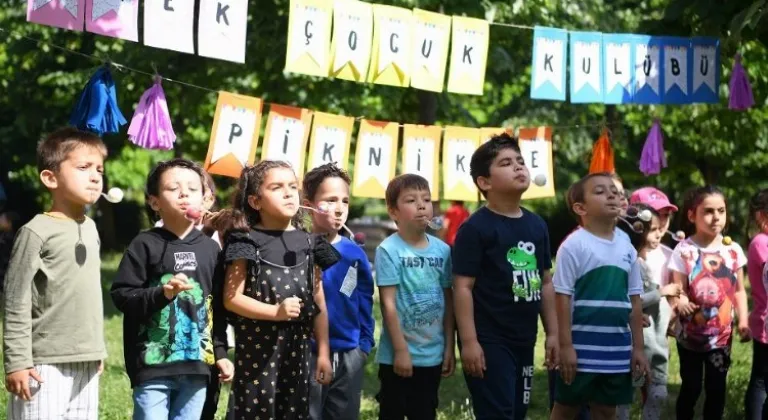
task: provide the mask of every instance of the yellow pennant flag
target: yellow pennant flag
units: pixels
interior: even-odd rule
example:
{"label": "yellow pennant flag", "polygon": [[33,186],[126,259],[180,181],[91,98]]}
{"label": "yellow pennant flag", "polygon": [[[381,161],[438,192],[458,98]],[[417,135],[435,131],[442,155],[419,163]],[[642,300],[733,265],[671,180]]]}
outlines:
{"label": "yellow pennant flag", "polygon": [[[542,127],[524,128],[519,128],[519,143],[522,156],[529,171],[531,182],[530,186],[526,192],[522,195],[522,199],[531,199],[555,196],[554,173],[552,139],[552,127]],[[539,180],[542,185],[537,185]]]}
{"label": "yellow pennant flag", "polygon": [[380,198],[385,198],[385,193],[388,182],[395,177],[399,134],[399,128],[398,123],[367,120],[361,120],[358,135],[353,175],[353,185],[352,192],[355,197]]}
{"label": "yellow pennant flag", "polygon": [[285,71],[316,76],[327,76],[329,65],[332,7],[331,3],[323,0],[291,0],[288,33]]}
{"label": "yellow pennant flag", "polygon": [[420,89],[436,92],[442,92],[444,87],[446,69],[450,38],[451,18],[441,14],[417,9],[413,10],[414,21],[412,60],[412,69],[411,86]]}
{"label": "yellow pennant flag", "polygon": [[271,105],[267,120],[267,124],[262,151],[262,160],[279,160],[289,162],[299,178],[303,178],[304,166],[304,160],[306,153],[306,146],[312,120],[312,111],[305,109],[281,105]]}
{"label": "yellow pennant flag", "polygon": [[311,133],[309,163],[307,170],[308,171],[327,163],[336,163],[338,167],[346,170],[348,163],[350,142],[352,130],[355,118],[318,112],[314,113]]}
{"label": "yellow pennant flag", "polygon": [[478,190],[470,174],[470,161],[472,155],[479,145],[481,130],[476,128],[471,128],[447,126],[443,138],[443,160],[442,164],[445,194],[443,198],[447,200],[454,200],[474,202],[478,201]]}
{"label": "yellow pennant flag", "polygon": [[204,164],[204,169],[210,173],[239,178],[243,168],[254,163],[258,143],[261,124],[262,99],[224,92],[219,93],[207,155]]}
{"label": "yellow pennant flag", "polygon": [[333,36],[331,46],[331,59],[330,76],[337,78],[359,82],[365,82],[371,56],[373,29],[373,12],[370,4],[354,0],[335,0],[334,7]]}
{"label": "yellow pennant flag", "polygon": [[438,201],[440,196],[439,193],[439,150],[442,128],[438,126],[429,126],[409,124],[405,124],[403,132],[403,142],[402,173],[408,173],[420,175],[426,179],[429,183],[432,201]]}
{"label": "yellow pennant flag", "polygon": [[374,28],[371,65],[368,72],[368,81],[373,83],[403,87],[409,87],[411,68],[412,22],[413,17],[411,10],[396,7],[377,4],[373,6]]}
{"label": "yellow pennant flag", "polygon": [[482,95],[484,83],[489,42],[489,24],[487,20],[453,16],[453,22],[451,48],[450,69],[448,81],[448,91],[454,93]]}
{"label": "yellow pennant flag", "polygon": [[506,133],[512,136],[514,132],[514,128],[492,127],[485,127],[480,129],[480,144],[484,144],[493,137],[501,134]]}

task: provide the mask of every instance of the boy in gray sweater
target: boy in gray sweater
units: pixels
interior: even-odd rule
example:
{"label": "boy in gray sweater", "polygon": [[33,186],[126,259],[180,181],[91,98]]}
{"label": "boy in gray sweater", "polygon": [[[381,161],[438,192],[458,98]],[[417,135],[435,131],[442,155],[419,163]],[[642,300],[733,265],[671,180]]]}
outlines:
{"label": "boy in gray sweater", "polygon": [[3,344],[6,387],[12,395],[7,404],[7,418],[14,420],[63,418],[89,420],[98,418],[98,378],[107,355],[103,335],[103,309],[100,276],[100,241],[95,223],[85,215],[85,207],[96,202],[102,191],[103,162],[106,156],[106,147],[98,136],[71,128],[63,128],[52,133],[37,146],[37,158],[41,181],[51,193],[53,201],[50,211],[36,216],[20,229],[15,239],[4,286],[5,294]]}

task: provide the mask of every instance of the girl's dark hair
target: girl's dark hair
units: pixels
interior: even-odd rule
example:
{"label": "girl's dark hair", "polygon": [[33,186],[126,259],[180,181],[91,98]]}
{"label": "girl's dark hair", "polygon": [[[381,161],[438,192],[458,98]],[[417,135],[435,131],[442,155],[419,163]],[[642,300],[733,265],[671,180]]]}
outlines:
{"label": "girl's dark hair", "polygon": [[659,213],[649,206],[641,203],[637,203],[629,206],[625,215],[620,217],[624,219],[617,220],[617,226],[628,235],[633,246],[638,252],[646,246],[646,238],[652,224],[652,220],[645,221],[641,219],[641,213],[648,210],[653,217],[659,217]]}
{"label": "girl's dark hair", "polygon": [[319,187],[326,178],[341,178],[348,186],[351,182],[350,178],[347,172],[340,168],[334,163],[328,163],[315,168],[304,175],[303,184],[303,193],[305,198],[311,201],[313,201]]}
{"label": "girl's dark hair", "polygon": [[149,197],[153,196],[157,197],[160,192],[160,181],[163,174],[167,171],[173,168],[179,168],[192,170],[200,176],[201,184],[204,188],[205,184],[205,178],[203,169],[196,163],[187,159],[180,158],[177,158],[166,161],[161,161],[152,169],[148,175],[145,190],[145,208],[147,216],[152,223],[157,222],[160,218],[156,211],[152,209],[149,203]]}
{"label": "girl's dark hair", "polygon": [[[762,212],[768,216],[768,188],[764,188],[753,195],[749,202],[749,212],[748,221],[746,225],[746,237],[749,238],[750,229],[753,224],[757,226],[757,213]],[[758,229],[762,229],[762,227],[758,225]]]}
{"label": "girl's dark hair", "polygon": [[705,198],[711,195],[720,195],[725,201],[725,195],[721,189],[713,185],[707,185],[703,186],[697,187],[688,190],[684,195],[683,204],[680,214],[680,225],[688,238],[696,232],[695,224],[690,221],[688,215],[691,211],[695,214],[697,208]]}
{"label": "girl's dark hair", "polygon": [[[216,230],[223,233],[224,238],[233,232],[248,232],[261,221],[260,213],[248,204],[248,197],[253,195],[258,197],[260,189],[269,170],[279,168],[293,169],[289,163],[283,161],[269,160],[264,160],[252,166],[248,166],[243,169],[240,176],[237,189],[233,196],[232,209],[226,209],[219,212],[216,216],[212,217],[209,223]],[[305,230],[303,224],[303,212],[299,210],[292,220],[292,224],[299,229]]]}

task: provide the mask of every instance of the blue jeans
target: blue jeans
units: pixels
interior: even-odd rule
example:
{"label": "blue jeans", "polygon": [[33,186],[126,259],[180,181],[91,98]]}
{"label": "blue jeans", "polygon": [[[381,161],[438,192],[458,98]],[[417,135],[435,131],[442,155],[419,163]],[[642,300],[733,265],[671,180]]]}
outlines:
{"label": "blue jeans", "polygon": [[200,419],[205,402],[208,377],[203,375],[181,375],[177,376],[159,378],[146,381],[135,387],[133,391],[134,409],[133,420],[162,420],[166,419],[173,420]]}

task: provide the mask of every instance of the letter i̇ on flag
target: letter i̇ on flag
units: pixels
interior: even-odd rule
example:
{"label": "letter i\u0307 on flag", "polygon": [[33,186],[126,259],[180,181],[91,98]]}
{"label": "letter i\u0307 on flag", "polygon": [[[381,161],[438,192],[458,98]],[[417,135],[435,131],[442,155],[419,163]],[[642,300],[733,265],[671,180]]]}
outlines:
{"label": "letter i\u0307 on flag", "polygon": [[692,84],[691,64],[692,62],[692,52],[691,43],[689,38],[672,37],[663,37],[663,63],[662,67],[664,72],[663,79],[663,85],[664,87],[662,95],[664,103],[677,104],[685,104],[690,103],[690,88]]}
{"label": "letter i\u0307 on flag", "polygon": [[254,163],[258,144],[262,106],[262,99],[225,92],[219,92],[208,151],[204,165],[204,169],[210,173],[238,178],[246,165]]}
{"label": "letter i\u0307 on flag", "polygon": [[570,99],[572,103],[603,103],[603,80],[602,73],[603,69],[602,58],[602,34],[594,32],[570,32],[570,46],[571,92]]}
{"label": "letter i\u0307 on flag", "polygon": [[198,24],[198,54],[203,56],[240,63],[245,63],[246,38],[247,34],[248,2],[243,0],[200,0],[200,6]]}
{"label": "letter i\u0307 on flag", "polygon": [[359,82],[365,82],[370,61],[373,35],[373,13],[371,5],[362,1],[350,0],[336,0],[334,4],[333,17],[333,36],[331,46],[331,60],[330,76],[337,78]]}
{"label": "letter i\u0307 on flag", "polygon": [[299,178],[303,178],[307,142],[310,132],[313,114],[311,110],[281,105],[271,105],[267,121],[266,131],[262,148],[262,160],[278,160],[288,162],[293,168]]}
{"label": "letter i\u0307 on flag", "polygon": [[398,123],[367,120],[361,120],[358,134],[356,151],[353,172],[353,180],[352,193],[355,197],[378,198],[385,198],[385,192],[389,181],[395,177],[396,170],[399,133]]}
{"label": "letter i\u0307 on flag", "polygon": [[348,165],[350,141],[354,121],[354,117],[315,112],[314,114],[311,132],[309,163],[306,171],[308,171],[327,163],[336,163],[338,167],[346,170]]}
{"label": "letter i\u0307 on flag", "polygon": [[84,18],[85,0],[27,0],[27,21],[40,24],[76,31],[82,31],[84,22]]}
{"label": "letter i\u0307 on flag", "polygon": [[436,92],[442,92],[444,85],[449,46],[451,23],[450,17],[437,13],[414,9],[413,13],[414,27],[413,33],[412,66],[411,87]]}
{"label": "letter i\u0307 on flag", "polygon": [[534,28],[532,68],[531,98],[564,101],[566,97],[565,85],[566,75],[566,63],[568,36],[567,31],[561,29],[541,27]]}
{"label": "letter i\u0307 on flag", "polygon": [[332,3],[324,0],[291,0],[288,33],[285,71],[316,76],[327,76],[329,67],[331,27],[332,15]]}
{"label": "letter i\u0307 on flag", "polygon": [[631,35],[615,34],[603,34],[603,52],[604,100],[605,104],[618,104],[631,103],[634,95],[634,46]]}
{"label": "letter i\u0307 on flag", "polygon": [[453,16],[452,43],[448,88],[448,92],[477,95],[482,95],[484,84],[489,43],[489,23],[485,20]]}
{"label": "letter i\u0307 on flag", "polygon": [[443,141],[443,161],[444,199],[477,202],[478,198],[478,190],[470,175],[469,166],[472,155],[479,145],[481,130],[476,128],[471,128],[448,126],[445,130]]}
{"label": "letter i\u0307 on flag", "polygon": [[438,126],[429,126],[409,124],[404,124],[403,139],[402,173],[416,174],[425,178],[429,184],[432,201],[438,201],[440,196],[439,193],[439,152],[440,140],[442,133],[442,128]]}

